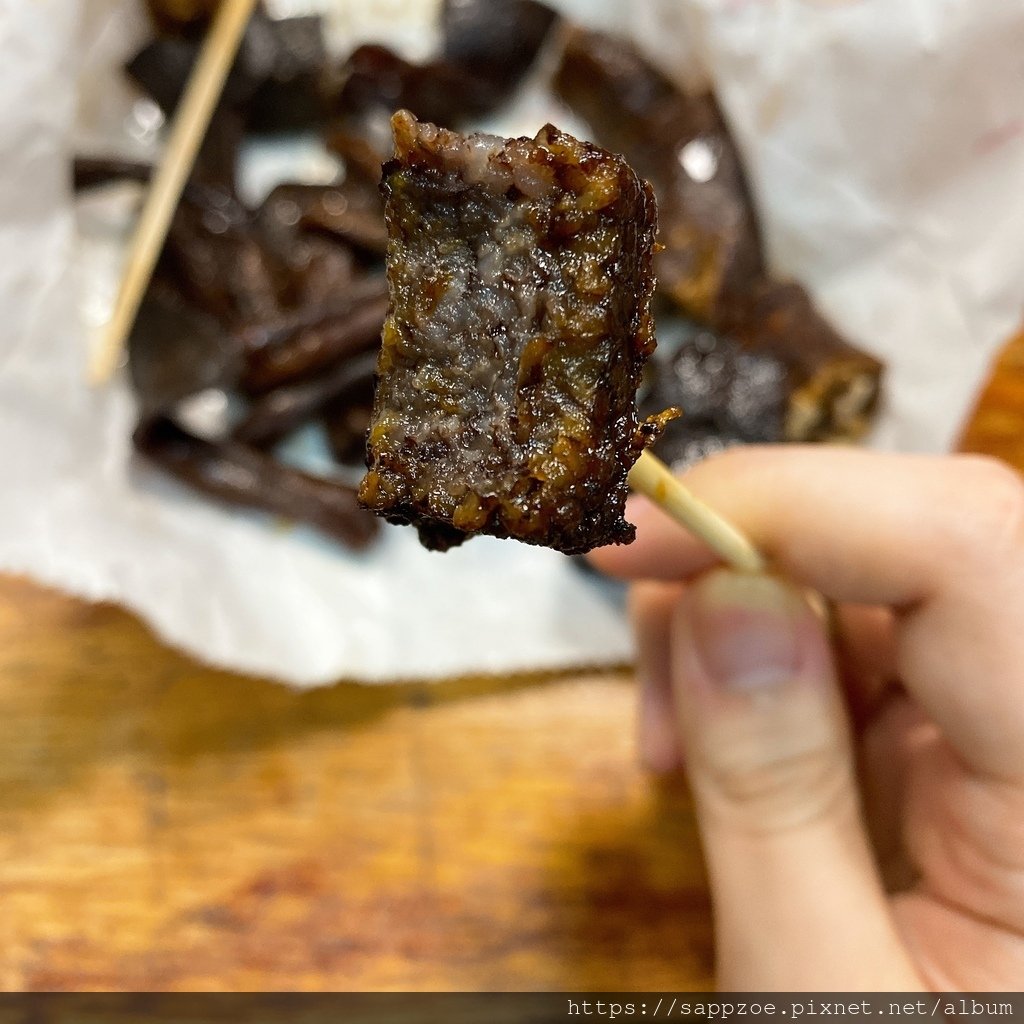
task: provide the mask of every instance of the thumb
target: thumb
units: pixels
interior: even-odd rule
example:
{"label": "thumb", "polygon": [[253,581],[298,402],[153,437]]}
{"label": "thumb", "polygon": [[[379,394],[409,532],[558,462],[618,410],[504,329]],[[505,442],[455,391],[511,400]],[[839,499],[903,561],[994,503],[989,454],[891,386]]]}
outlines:
{"label": "thumb", "polygon": [[799,591],[775,579],[717,570],[701,578],[687,590],[676,609],[672,630],[672,686],[709,872],[714,907],[720,988],[737,990],[906,990],[921,987],[896,931],[862,824],[849,729],[823,625]]}

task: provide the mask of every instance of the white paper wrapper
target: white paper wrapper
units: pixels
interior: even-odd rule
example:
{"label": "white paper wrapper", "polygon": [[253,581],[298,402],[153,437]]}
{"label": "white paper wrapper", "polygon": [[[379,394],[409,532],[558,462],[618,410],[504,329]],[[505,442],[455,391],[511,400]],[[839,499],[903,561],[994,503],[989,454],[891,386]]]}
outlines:
{"label": "white paper wrapper", "polygon": [[[104,126],[124,122],[118,148],[145,151],[153,146],[152,123],[115,84],[117,67],[144,28],[130,0],[0,0],[0,307],[4,312],[0,375],[0,569],[25,573],[84,597],[117,601],[140,613],[165,639],[207,661],[304,685],[346,678],[371,681],[623,662],[632,653],[618,591],[551,552],[481,538],[445,556],[422,551],[410,531],[391,529],[372,552],[353,557],[302,529],[283,530],[260,516],[226,512],[131,459],[132,402],[123,382],[94,393],[83,382],[89,334],[76,302],[83,287],[99,315],[113,291],[126,205],[98,199],[82,215],[91,226],[87,243],[76,241],[65,167],[74,147],[113,149]],[[774,266],[806,283],[842,330],[889,363],[885,407],[874,442],[890,449],[941,450],[950,444],[995,348],[1017,325],[1024,302],[1024,80],[1024,5],[1017,0],[833,0],[651,0],[642,6],[577,0],[560,5],[600,25],[634,32],[666,70],[683,80],[710,73],[745,152]],[[413,56],[429,52],[432,2],[329,4],[332,40],[339,48],[385,33]],[[533,132],[550,113],[536,91],[506,113],[506,128]],[[75,73],[80,67],[91,84],[75,125]],[[282,15],[309,0],[274,0]]]}

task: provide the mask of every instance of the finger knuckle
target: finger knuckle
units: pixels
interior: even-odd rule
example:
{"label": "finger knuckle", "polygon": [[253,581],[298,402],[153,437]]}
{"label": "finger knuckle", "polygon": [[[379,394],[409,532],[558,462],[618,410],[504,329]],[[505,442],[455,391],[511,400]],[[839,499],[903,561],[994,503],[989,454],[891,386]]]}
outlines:
{"label": "finger knuckle", "polygon": [[727,817],[748,831],[775,832],[805,825],[830,816],[838,804],[847,799],[852,790],[849,765],[837,752],[822,746],[813,746],[767,760],[754,761],[740,749],[729,752],[720,751],[707,780],[716,812]]}
{"label": "finger knuckle", "polygon": [[965,788],[962,766],[947,745],[935,743],[919,753],[909,780],[910,794],[906,835],[911,855],[926,874],[933,888],[948,899],[971,907],[978,914],[1024,936],[1024,790],[1018,781],[987,779],[985,785]]}

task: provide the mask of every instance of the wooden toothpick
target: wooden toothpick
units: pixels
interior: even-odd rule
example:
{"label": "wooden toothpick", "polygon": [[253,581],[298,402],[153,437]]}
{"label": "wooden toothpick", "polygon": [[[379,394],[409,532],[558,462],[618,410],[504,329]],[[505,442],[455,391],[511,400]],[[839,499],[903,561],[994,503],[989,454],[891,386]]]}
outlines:
{"label": "wooden toothpick", "polygon": [[743,572],[760,573],[766,570],[766,561],[746,537],[727,521],[693,495],[656,456],[645,450],[630,471],[629,482],[634,489],[654,502],[671,517],[699,538],[729,566]]}
{"label": "wooden toothpick", "polygon": [[222,0],[176,112],[162,160],[152,183],[131,243],[120,290],[111,320],[105,325],[92,354],[89,376],[92,384],[99,385],[109,380],[118,364],[183,190],[191,171],[257,0]]}

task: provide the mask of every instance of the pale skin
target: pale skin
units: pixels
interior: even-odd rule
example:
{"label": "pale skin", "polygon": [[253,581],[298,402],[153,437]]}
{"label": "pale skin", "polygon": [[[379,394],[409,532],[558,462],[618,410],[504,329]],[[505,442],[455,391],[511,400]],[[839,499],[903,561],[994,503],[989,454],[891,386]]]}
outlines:
{"label": "pale skin", "polygon": [[[748,535],[773,563],[772,576],[747,577],[716,567],[715,557],[643,498],[628,510],[639,531],[635,545],[597,551],[590,557],[603,570],[632,581],[631,610],[640,648],[640,750],[655,772],[686,771],[694,796],[712,891],[719,987],[728,990],[1019,990],[1024,982],[1024,485],[1012,469],[980,457],[925,457],[790,446],[739,450],[706,461],[685,477],[694,492]],[[811,589],[835,604],[835,636],[804,596]]]}

